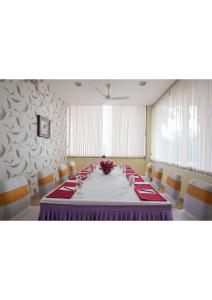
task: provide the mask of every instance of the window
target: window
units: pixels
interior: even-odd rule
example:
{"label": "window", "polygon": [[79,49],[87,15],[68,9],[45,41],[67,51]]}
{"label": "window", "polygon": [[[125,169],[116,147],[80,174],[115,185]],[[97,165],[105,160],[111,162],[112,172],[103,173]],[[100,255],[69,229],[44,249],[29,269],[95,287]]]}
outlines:
{"label": "window", "polygon": [[105,144],[104,151],[106,156],[124,156],[128,157],[145,156],[145,150],[146,144],[145,140],[146,126],[146,108],[139,106],[117,106],[106,106],[103,108],[104,116],[104,127],[105,131],[103,136]]}
{"label": "window", "polygon": [[208,174],[212,174],[212,120],[211,116],[212,108],[212,81],[202,80],[181,80],[176,83],[167,94],[154,105],[152,113],[152,159],[158,161],[165,162],[186,168],[195,171],[202,172]]}
{"label": "window", "polygon": [[124,156],[126,157],[145,156],[146,140],[146,108],[141,106],[125,106],[109,105],[105,106],[83,105],[81,106],[72,106],[68,107],[67,117],[68,121],[68,135],[67,139],[68,145],[68,155],[73,156],[113,156],[117,157]]}
{"label": "window", "polygon": [[68,125],[68,155],[75,156],[102,156],[102,141],[103,119],[103,106],[82,105],[80,106],[72,106],[68,107],[69,122]]}

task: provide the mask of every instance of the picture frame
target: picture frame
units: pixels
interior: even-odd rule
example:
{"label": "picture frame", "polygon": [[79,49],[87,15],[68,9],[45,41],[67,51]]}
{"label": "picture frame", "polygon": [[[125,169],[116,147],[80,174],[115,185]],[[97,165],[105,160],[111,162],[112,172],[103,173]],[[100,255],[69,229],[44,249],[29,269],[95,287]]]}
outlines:
{"label": "picture frame", "polygon": [[40,115],[37,115],[37,134],[39,137],[50,138],[50,120]]}

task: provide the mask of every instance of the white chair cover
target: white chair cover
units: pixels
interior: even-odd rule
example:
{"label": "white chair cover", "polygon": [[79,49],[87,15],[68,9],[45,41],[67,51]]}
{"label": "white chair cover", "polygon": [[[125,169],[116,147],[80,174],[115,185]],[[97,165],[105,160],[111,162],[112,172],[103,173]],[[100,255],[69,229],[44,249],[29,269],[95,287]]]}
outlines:
{"label": "white chair cover", "polygon": [[176,210],[178,209],[173,210],[173,214],[174,220],[212,220],[212,185],[208,183],[196,179],[192,179],[189,183],[184,199],[184,209],[182,210]]}
{"label": "white chair cover", "polygon": [[69,169],[69,175],[70,177],[76,175],[77,171],[76,173],[76,163],[73,161],[69,162],[68,161],[67,165]]}
{"label": "white chair cover", "polygon": [[69,179],[69,169],[66,164],[63,163],[58,166],[59,176],[60,183],[64,183],[63,182]]}
{"label": "white chair cover", "polygon": [[49,168],[47,168],[40,170],[38,173],[38,183],[39,191],[40,199],[48,193],[55,188],[54,172],[53,169]]}
{"label": "white chair cover", "polygon": [[157,189],[158,190],[160,190],[162,179],[163,173],[163,169],[161,168],[155,168],[153,169],[152,178],[153,178],[152,183],[153,187]]}
{"label": "white chair cover", "polygon": [[2,220],[6,220],[10,219],[14,217],[20,213],[30,205],[30,201],[31,199],[30,195],[30,191],[28,183],[24,176],[17,176],[19,177],[15,177],[4,180],[0,182],[0,219]]}
{"label": "white chair cover", "polygon": [[151,182],[152,180],[152,173],[153,165],[150,161],[147,165],[145,172],[145,175],[141,177],[146,181]]}
{"label": "white chair cover", "polygon": [[164,190],[164,194],[165,198],[171,202],[173,206],[173,207],[177,207],[179,201],[179,197],[181,188],[181,184],[182,178],[181,180],[181,175],[180,175],[176,173],[171,173],[167,178]]}

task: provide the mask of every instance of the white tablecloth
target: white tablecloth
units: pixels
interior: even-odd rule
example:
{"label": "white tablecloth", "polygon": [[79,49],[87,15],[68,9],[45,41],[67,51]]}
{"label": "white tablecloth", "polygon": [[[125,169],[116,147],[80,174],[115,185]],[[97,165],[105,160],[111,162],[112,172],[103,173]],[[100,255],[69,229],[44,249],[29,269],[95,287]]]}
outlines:
{"label": "white tablecloth", "polygon": [[[92,175],[85,180],[81,189],[82,197],[78,195],[78,190],[73,197],[69,199],[51,198],[43,197],[41,201],[43,203],[73,204],[84,205],[82,204],[115,205],[153,205],[157,204],[164,205],[169,204],[169,202],[149,201],[141,201],[135,192],[133,187],[130,189],[129,184],[125,174],[123,174],[119,168],[114,168],[109,175],[105,175],[101,170],[97,170],[92,173]],[[147,181],[145,184],[149,184]],[[68,182],[73,182],[72,180]],[[138,183],[141,184],[141,182]]]}

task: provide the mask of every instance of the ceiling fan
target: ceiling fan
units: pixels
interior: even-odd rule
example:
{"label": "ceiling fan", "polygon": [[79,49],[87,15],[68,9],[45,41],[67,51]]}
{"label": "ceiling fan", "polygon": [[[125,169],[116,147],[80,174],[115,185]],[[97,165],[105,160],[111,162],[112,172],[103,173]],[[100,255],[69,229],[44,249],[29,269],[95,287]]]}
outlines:
{"label": "ceiling fan", "polygon": [[107,94],[106,94],[103,92],[98,88],[95,89],[106,99],[104,100],[113,100],[111,101],[120,100],[125,100],[129,99],[129,96],[125,96],[113,97],[110,95],[110,91],[111,85],[109,82],[107,85],[106,83],[107,90]]}

